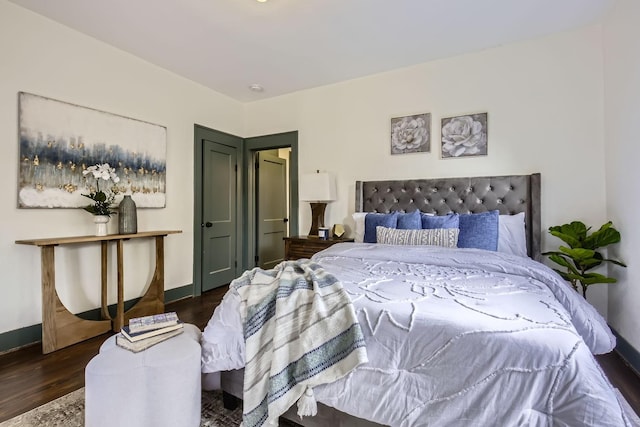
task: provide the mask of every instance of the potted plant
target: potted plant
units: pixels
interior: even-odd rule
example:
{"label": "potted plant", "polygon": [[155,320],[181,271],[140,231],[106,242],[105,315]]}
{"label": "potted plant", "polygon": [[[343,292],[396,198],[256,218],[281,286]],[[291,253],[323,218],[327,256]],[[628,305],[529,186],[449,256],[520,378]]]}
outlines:
{"label": "potted plant", "polygon": [[604,258],[598,250],[611,244],[618,243],[621,238],[620,233],[612,225],[611,221],[604,224],[596,231],[590,233],[591,227],[587,228],[585,224],[579,221],[574,221],[570,223],[549,227],[549,233],[565,242],[568,246],[560,246],[558,251],[546,252],[542,255],[549,256],[550,260],[564,268],[565,270],[553,269],[562,277],[569,282],[577,292],[579,283],[582,289],[582,293],[585,298],[587,289],[590,285],[600,283],[614,283],[618,280],[591,271],[607,261],[623,267],[627,267],[623,262],[612,259]]}
{"label": "potted plant", "polygon": [[[81,195],[92,200],[92,204],[83,207],[84,210],[92,214],[96,225],[96,236],[103,236],[107,234],[107,224],[111,214],[117,213],[113,206],[117,189],[116,187],[104,188],[111,180],[116,185],[120,180],[115,171],[115,168],[111,167],[107,162],[103,164],[97,164],[86,168],[83,172],[84,177],[88,175],[95,179],[95,187],[90,187],[90,193]],[[102,190],[100,187],[100,180],[104,181]]]}

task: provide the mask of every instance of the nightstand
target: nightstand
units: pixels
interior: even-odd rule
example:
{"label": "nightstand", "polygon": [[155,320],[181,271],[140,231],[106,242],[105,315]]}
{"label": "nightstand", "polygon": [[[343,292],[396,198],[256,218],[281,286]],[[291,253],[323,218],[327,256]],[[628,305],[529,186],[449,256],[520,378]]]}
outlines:
{"label": "nightstand", "polygon": [[314,254],[335,244],[345,242],[352,242],[355,240],[351,238],[335,238],[323,239],[312,236],[293,236],[284,238],[285,244],[285,258],[288,260],[293,260],[301,258],[311,258]]}

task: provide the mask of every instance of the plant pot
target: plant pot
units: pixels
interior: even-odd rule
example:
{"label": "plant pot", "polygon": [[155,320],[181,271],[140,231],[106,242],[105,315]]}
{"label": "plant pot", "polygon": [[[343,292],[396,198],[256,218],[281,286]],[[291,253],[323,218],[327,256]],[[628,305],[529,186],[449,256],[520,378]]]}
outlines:
{"label": "plant pot", "polygon": [[94,215],[93,220],[95,224],[95,235],[98,236],[105,236],[108,234],[107,229],[107,225],[110,219],[110,217],[106,215]]}

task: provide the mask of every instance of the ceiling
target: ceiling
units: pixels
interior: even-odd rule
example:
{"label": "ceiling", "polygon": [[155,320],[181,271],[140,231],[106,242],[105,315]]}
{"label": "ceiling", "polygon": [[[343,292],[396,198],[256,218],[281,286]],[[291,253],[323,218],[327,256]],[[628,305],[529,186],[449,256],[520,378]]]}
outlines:
{"label": "ceiling", "polygon": [[[269,0],[264,3],[248,0],[12,0],[10,1],[242,102],[249,102],[452,56],[537,37],[595,23],[600,21],[616,0]],[[263,92],[253,92],[249,88],[253,83],[264,87]]]}

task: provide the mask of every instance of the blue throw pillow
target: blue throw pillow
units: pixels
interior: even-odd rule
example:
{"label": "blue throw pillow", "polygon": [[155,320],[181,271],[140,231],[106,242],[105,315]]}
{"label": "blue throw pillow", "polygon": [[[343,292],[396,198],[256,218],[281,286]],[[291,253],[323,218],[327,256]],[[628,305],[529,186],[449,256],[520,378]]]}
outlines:
{"label": "blue throw pillow", "polygon": [[459,229],[458,248],[474,248],[497,251],[498,242],[499,210],[492,211],[474,214],[461,214],[459,217]]}
{"label": "blue throw pillow", "polygon": [[446,229],[453,228],[459,228],[459,214],[455,213],[451,213],[451,214],[440,216],[421,214],[421,227],[424,229],[437,229],[442,228]]}
{"label": "blue throw pillow", "polygon": [[376,234],[376,227],[381,226],[389,228],[396,228],[397,224],[397,212],[393,212],[388,214],[374,213],[368,213],[365,218],[365,232],[363,241],[366,243],[377,243]]}
{"label": "blue throw pillow", "polygon": [[410,213],[398,213],[397,222],[397,229],[422,229],[421,220],[421,212],[417,210]]}

